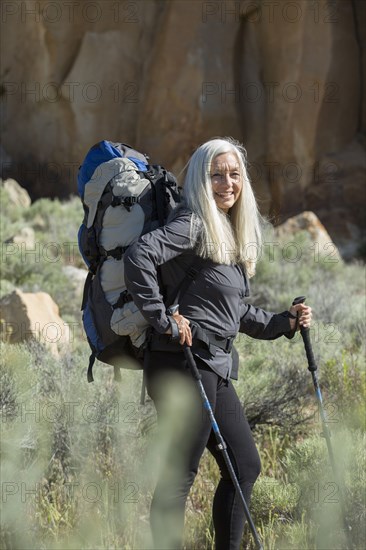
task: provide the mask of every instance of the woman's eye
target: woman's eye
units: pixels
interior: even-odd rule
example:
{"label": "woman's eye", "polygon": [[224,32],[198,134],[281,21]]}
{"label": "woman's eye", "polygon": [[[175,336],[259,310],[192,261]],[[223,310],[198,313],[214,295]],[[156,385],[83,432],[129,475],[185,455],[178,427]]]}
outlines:
{"label": "woman's eye", "polygon": [[[236,180],[240,179],[240,173],[238,172],[231,172],[230,174],[230,178],[234,180]],[[216,179],[220,179],[225,178],[225,175],[218,173],[213,173],[211,176],[211,178]]]}

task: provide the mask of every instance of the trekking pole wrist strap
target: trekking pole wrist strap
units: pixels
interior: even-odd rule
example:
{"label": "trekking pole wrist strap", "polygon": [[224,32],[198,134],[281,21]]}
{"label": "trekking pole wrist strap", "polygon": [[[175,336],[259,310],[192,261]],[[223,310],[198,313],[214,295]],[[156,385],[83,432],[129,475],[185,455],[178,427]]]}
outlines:
{"label": "trekking pole wrist strap", "polygon": [[173,317],[169,315],[167,317],[169,321],[171,330],[171,338],[173,341],[179,339],[179,329],[177,323]]}
{"label": "trekking pole wrist strap", "polygon": [[290,325],[290,330],[286,333],[284,333],[287,338],[289,339],[293,339],[297,330],[298,326],[298,319],[297,315],[292,314],[289,310],[283,311],[280,315],[289,319],[296,320],[296,321],[293,328],[291,328],[291,322]]}

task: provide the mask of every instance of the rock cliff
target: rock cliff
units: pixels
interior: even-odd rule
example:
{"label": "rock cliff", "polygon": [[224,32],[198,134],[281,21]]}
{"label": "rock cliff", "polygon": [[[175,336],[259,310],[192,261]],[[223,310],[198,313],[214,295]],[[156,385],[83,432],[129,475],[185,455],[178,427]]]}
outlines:
{"label": "rock cliff", "polygon": [[231,135],[246,144],[252,179],[262,212],[276,223],[307,209],[315,212],[343,253],[352,257],[360,243],[364,220],[362,205],[365,193],[365,136],[364,56],[366,3],[362,0],[253,2],[249,0],[235,1],[165,0],[57,2],[27,0],[2,3],[3,40],[1,76],[1,95],[3,118],[2,173],[18,180],[34,196],[65,196],[74,192],[77,169],[88,148],[100,139],[124,141],[149,153],[151,158],[177,172],[181,170],[193,149],[202,141],[216,135]]}

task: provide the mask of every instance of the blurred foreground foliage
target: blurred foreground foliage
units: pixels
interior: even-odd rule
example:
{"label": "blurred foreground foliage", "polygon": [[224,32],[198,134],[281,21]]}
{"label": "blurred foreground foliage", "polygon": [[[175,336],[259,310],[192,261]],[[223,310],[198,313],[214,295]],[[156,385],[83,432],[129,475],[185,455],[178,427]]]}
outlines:
{"label": "blurred foreground foliage", "polygon": [[[1,189],[2,210],[1,229],[3,242],[25,226],[33,227],[40,254],[6,248],[2,256],[1,295],[17,287],[25,291],[46,291],[54,298],[64,319],[78,324],[73,341],[57,359],[37,341],[11,345],[2,341],[0,378],[2,507],[1,548],[8,549],[108,549],[139,549],[151,547],[148,519],[150,502],[156,479],[161,449],[158,444],[155,409],[149,399],[143,407],[139,404],[141,373],[124,369],[122,384],[113,380],[113,369],[98,363],[95,368],[95,384],[86,383],[89,349],[80,329],[79,304],[74,301],[68,278],[60,268],[65,265],[83,266],[76,247],[76,234],[83,214],[78,198],[67,202],[39,200],[26,210],[12,206]],[[241,360],[240,379],[235,385],[255,435],[262,462],[262,472],[253,492],[251,509],[266,549],[346,548],[339,507],[340,487],[331,470],[301,337],[297,334],[293,340],[258,341],[239,335],[237,345]],[[269,310],[280,311],[287,309],[296,295],[306,295],[314,310],[314,323],[311,334],[338,467],[343,479],[347,516],[354,548],[363,548],[365,540],[365,354],[365,297],[364,266],[356,263],[346,265],[330,256],[322,257],[306,235],[298,234],[291,249],[282,241],[264,249],[252,287],[251,303]],[[210,509],[219,472],[211,456],[206,451],[187,503],[185,548],[201,550],[215,547]],[[249,531],[245,532],[242,548],[248,550],[254,548]],[[288,253],[296,251],[296,261]]]}

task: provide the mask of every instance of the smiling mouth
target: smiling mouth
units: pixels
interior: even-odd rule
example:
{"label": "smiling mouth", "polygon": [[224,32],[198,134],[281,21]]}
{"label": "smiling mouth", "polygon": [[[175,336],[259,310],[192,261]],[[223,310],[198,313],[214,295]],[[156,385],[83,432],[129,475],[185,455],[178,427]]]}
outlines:
{"label": "smiling mouth", "polygon": [[234,195],[234,192],[218,193],[216,191],[216,195],[217,195],[221,198],[229,198]]}

